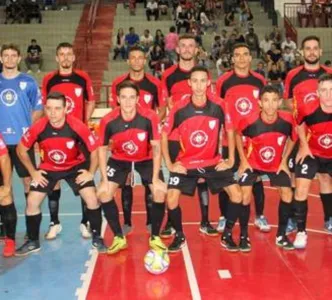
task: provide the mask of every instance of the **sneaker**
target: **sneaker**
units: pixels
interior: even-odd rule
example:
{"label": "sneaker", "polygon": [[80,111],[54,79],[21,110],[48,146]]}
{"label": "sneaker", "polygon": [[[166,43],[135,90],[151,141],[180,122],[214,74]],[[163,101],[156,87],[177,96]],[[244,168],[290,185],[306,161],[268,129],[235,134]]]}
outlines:
{"label": "sneaker", "polygon": [[122,250],[127,248],[128,246],[127,242],[125,237],[119,236],[115,236],[113,240],[112,244],[107,250],[107,254],[111,255],[116,253]]}
{"label": "sneaker", "polygon": [[200,232],[209,236],[217,236],[219,234],[218,231],[214,228],[212,226],[209,222],[205,223],[201,223],[199,230]]}
{"label": "sneaker", "polygon": [[329,233],[332,234],[332,217],[330,217],[328,221],[325,222],[324,226],[324,230]]}
{"label": "sneaker", "polygon": [[180,251],[182,247],[184,247],[186,244],[186,240],[184,235],[182,233],[181,235],[175,234],[175,236],[172,242],[169,246],[168,248],[168,252],[175,253]]}
{"label": "sneaker", "polygon": [[87,224],[82,223],[80,224],[80,228],[81,236],[85,239],[89,239],[93,236],[92,235],[89,222],[85,223]]}
{"label": "sneaker", "polygon": [[54,224],[52,221],[49,226],[48,232],[45,235],[45,239],[48,240],[52,240],[56,239],[57,235],[62,231],[62,227],[61,224]]}
{"label": "sneaker", "polygon": [[269,232],[271,229],[270,225],[269,225],[267,220],[265,216],[263,215],[262,215],[258,217],[257,216],[254,223],[257,228],[262,232]]}
{"label": "sneaker", "polygon": [[129,224],[124,224],[122,227],[122,231],[124,236],[130,235],[131,234],[133,230],[133,226],[127,225]]}
{"label": "sneaker", "polygon": [[226,224],[226,218],[223,216],[222,215],[219,219],[218,224],[216,230],[221,233],[224,231]]}
{"label": "sneaker", "polygon": [[152,225],[151,224],[147,224],[146,227],[147,232],[151,235],[152,231]]}
{"label": "sneaker", "polygon": [[225,232],[222,236],[221,241],[221,246],[225,248],[226,250],[231,252],[235,252],[239,251],[239,248],[233,240],[231,234],[225,234]]}
{"label": "sneaker", "polygon": [[167,251],[167,246],[164,244],[159,236],[151,236],[149,240],[149,245],[151,249],[158,251]]}
{"label": "sneaker", "polygon": [[25,256],[31,253],[40,251],[40,245],[39,241],[34,241],[28,240],[20,247],[16,250],[15,255],[16,256]]}
{"label": "sneaker", "polygon": [[92,239],[92,247],[96,249],[99,253],[107,253],[107,248],[104,243],[103,238],[99,237],[101,236],[95,235],[94,235]]}
{"label": "sneaker", "polygon": [[239,246],[239,250],[242,252],[250,252],[251,250],[251,243],[249,237],[241,236],[240,239]]}
{"label": "sneaker", "polygon": [[282,248],[286,250],[293,250],[295,249],[293,243],[289,241],[289,240],[286,235],[284,236],[280,236],[276,237],[276,244],[277,246]]}
{"label": "sneaker", "polygon": [[304,249],[306,247],[307,243],[307,233],[304,231],[300,232],[297,232],[296,237],[293,244],[294,244],[295,249]]}
{"label": "sneaker", "polygon": [[0,240],[4,240],[6,236],[4,224],[2,223],[0,223]]}
{"label": "sneaker", "polygon": [[286,231],[286,235],[288,235],[292,233],[297,231],[297,225],[296,221],[292,218],[289,218],[287,224]]}
{"label": "sneaker", "polygon": [[7,238],[6,237],[4,246],[3,251],[3,256],[5,257],[9,257],[14,256],[15,252],[15,247],[16,249],[15,242],[15,241],[11,239]]}
{"label": "sneaker", "polygon": [[170,224],[166,224],[165,228],[161,231],[160,236],[162,238],[166,239],[171,237],[175,234],[175,230]]}

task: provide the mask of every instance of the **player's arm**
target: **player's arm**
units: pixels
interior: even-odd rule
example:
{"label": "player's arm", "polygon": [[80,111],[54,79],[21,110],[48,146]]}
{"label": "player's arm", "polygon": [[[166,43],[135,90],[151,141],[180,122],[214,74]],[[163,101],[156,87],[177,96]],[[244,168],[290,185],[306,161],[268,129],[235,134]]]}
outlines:
{"label": "player's arm", "polygon": [[85,117],[85,123],[88,124],[88,122],[90,119],[94,111],[95,107],[95,101],[93,89],[92,82],[89,76],[86,73],[86,80],[85,99],[85,114],[84,119]]}
{"label": "player's arm", "polygon": [[304,160],[307,156],[314,158],[310,149],[308,143],[306,135],[306,128],[305,123],[303,123],[297,127],[297,131],[300,143],[299,151],[298,152],[296,156],[296,163],[298,163],[302,164]]}
{"label": "player's arm", "polygon": [[32,120],[32,124],[33,124],[37,121],[42,117],[44,112],[42,111],[44,110],[35,110],[37,111],[33,111],[31,116]]}
{"label": "player's arm", "polygon": [[165,162],[166,166],[170,171],[172,167],[172,164],[169,153],[168,138],[168,136],[166,132],[162,132],[161,141],[161,145],[162,155]]}
{"label": "player's arm", "polygon": [[108,147],[107,145],[105,146],[100,146],[98,150],[99,167],[101,175],[101,181],[104,182],[108,182],[107,169],[107,159]]}
{"label": "player's arm", "polygon": [[85,123],[87,124],[91,117],[94,111],[95,107],[95,101],[85,101]]}
{"label": "player's arm", "polygon": [[294,147],[295,143],[291,138],[288,138],[285,146],[284,151],[281,162],[278,168],[277,174],[278,174],[282,171],[283,171],[288,174],[289,177],[291,177],[291,174],[288,167],[288,158],[292,151]]}
{"label": "player's arm", "polygon": [[166,115],[166,110],[167,108],[165,104],[164,106],[158,107],[158,116],[160,121],[163,121],[165,119]]}
{"label": "player's arm", "polygon": [[11,190],[12,182],[12,170],[10,157],[8,153],[7,153],[0,156],[0,164],[1,172],[3,180],[3,186],[1,187],[0,198],[6,197],[6,196],[10,194]]}
{"label": "player's arm", "polygon": [[43,116],[43,113],[42,96],[38,86],[37,82],[34,82],[34,84],[32,84],[30,89],[29,92],[29,98],[31,103],[32,111],[31,117],[32,121],[32,125],[33,124]]}

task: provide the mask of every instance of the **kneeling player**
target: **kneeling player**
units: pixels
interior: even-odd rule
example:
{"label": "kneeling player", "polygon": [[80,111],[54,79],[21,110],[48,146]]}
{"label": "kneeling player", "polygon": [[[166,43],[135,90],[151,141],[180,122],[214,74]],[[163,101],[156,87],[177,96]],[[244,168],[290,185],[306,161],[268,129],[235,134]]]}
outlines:
{"label": "kneeling player", "polygon": [[[156,113],[149,109],[143,109],[137,105],[139,98],[139,88],[133,83],[129,81],[125,81],[118,85],[117,92],[118,101],[120,105],[102,119],[100,127],[100,136],[101,146],[99,150],[99,156],[102,179],[101,183],[98,189],[98,194],[110,227],[114,234],[114,239],[112,244],[108,250],[108,254],[113,254],[123,249],[127,248],[127,242],[122,231],[119,220],[119,214],[116,202],[114,200],[114,196],[117,189],[124,186],[129,173],[135,170],[139,173],[143,181],[147,183],[153,194],[152,214],[152,233],[149,241],[151,248],[159,250],[168,250],[159,237],[159,233],[164,215],[165,207],[165,198],[166,186],[159,178],[161,161],[160,134],[158,128],[159,119]],[[112,156],[107,163],[107,154],[109,145]]]}
{"label": "kneeling player", "polygon": [[[271,185],[278,187],[281,200],[279,204],[279,221],[276,241],[276,245],[288,250],[294,249],[293,245],[288,239],[285,233],[288,219],[291,209],[292,194],[290,178],[290,173],[287,166],[287,159],[293,148],[296,137],[294,119],[290,113],[282,111],[278,111],[282,102],[277,89],[271,86],[265,86],[261,92],[259,103],[262,111],[253,114],[249,117],[240,121],[236,139],[237,146],[241,161],[239,172],[239,182],[243,195],[242,212],[240,216],[240,226],[241,230],[240,241],[240,250],[244,252],[251,252],[251,246],[248,234],[248,225],[250,214],[250,204],[253,186],[258,176],[266,175],[269,177]],[[242,140],[244,136],[248,142],[248,149],[245,153]]]}
{"label": "kneeling player", "polygon": [[[46,116],[33,125],[23,136],[17,150],[19,157],[29,172],[32,178],[30,189],[27,202],[26,215],[26,220],[28,240],[16,251],[16,256],[24,256],[40,250],[39,233],[42,216],[40,207],[47,194],[51,192],[58,181],[62,179],[66,180],[76,195],[80,195],[87,204],[87,212],[93,235],[92,245],[101,252],[107,252],[100,235],[101,225],[102,220],[100,206],[97,199],[95,186],[93,178],[98,165],[98,160],[97,143],[86,125],[79,120],[70,116],[66,116],[66,99],[63,94],[56,92],[51,92],[47,97],[45,108]],[[38,170],[35,169],[28,154],[29,149],[33,147],[36,142],[39,143],[39,147],[41,152],[41,163]],[[90,168],[87,167],[86,160],[86,153],[90,153]]]}
{"label": "kneeling player", "polygon": [[[307,199],[309,193],[311,182],[317,173],[320,186],[320,193],[326,218],[325,223],[325,230],[332,234],[332,182],[331,178],[332,174],[332,74],[324,74],[319,77],[318,82],[318,93],[319,101],[310,102],[300,107],[298,111],[298,133],[300,141],[300,147],[296,159],[295,173],[296,177],[296,187],[294,201],[295,215],[297,222],[298,230],[294,244],[295,248],[301,249],[306,247],[307,242],[306,225],[306,221],[308,208]],[[307,139],[305,128],[308,128],[309,135]]]}
{"label": "kneeling player", "polygon": [[[176,231],[175,237],[168,249],[171,252],[177,252],[184,246],[186,242],[182,226],[181,210],[179,206],[179,199],[182,193],[190,195],[193,195],[199,179],[204,177],[211,192],[215,194],[219,192],[224,188],[229,195],[231,200],[229,208],[229,215],[222,240],[222,245],[229,250],[237,250],[237,245],[232,241],[231,231],[237,219],[241,205],[241,194],[239,186],[235,182],[231,168],[234,162],[234,154],[235,146],[233,130],[229,128],[230,124],[230,120],[220,99],[214,98],[207,96],[207,89],[210,84],[208,72],[204,67],[197,66],[192,69],[188,82],[192,89],[192,96],[184,99],[176,103],[170,112],[162,137],[162,147],[165,161],[170,173],[168,185],[167,203],[172,224]],[[168,137],[176,130],[182,146],[182,148],[174,164],[171,160],[168,151]],[[229,161],[222,161],[218,151],[219,147],[221,130],[225,125],[229,144]]]}

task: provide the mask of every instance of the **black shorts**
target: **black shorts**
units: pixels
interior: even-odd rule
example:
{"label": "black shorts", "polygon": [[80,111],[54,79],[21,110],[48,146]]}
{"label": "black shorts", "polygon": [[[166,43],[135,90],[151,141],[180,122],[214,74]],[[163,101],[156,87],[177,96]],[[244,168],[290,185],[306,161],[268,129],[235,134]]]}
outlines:
{"label": "black shorts", "polygon": [[296,178],[314,179],[316,173],[328,173],[331,177],[332,175],[332,159],[327,159],[318,157],[312,158],[308,156],[304,160],[302,164],[296,164],[295,168],[295,172]]}
{"label": "black shorts", "polygon": [[198,181],[201,177],[205,179],[210,190],[213,195],[220,192],[226,187],[231,185],[236,184],[232,170],[218,171],[215,170],[215,166],[210,166],[205,168],[194,169],[188,170],[186,175],[177,173],[170,173],[168,184],[168,189],[177,189],[181,191],[181,193],[192,196],[194,194]]}
{"label": "black shorts", "polygon": [[[150,160],[132,163],[132,162],[123,161],[117,160],[111,158],[108,160],[107,173],[108,177],[108,181],[114,182],[118,184],[122,187],[124,186],[127,180],[128,175],[132,170],[132,164],[134,164],[133,169],[138,172],[142,180],[142,184],[145,186],[152,184],[153,170],[153,160]],[[162,172],[160,172],[159,177],[163,180]]]}
{"label": "black shorts", "polygon": [[[8,151],[11,161],[12,167],[14,166],[17,173],[20,178],[29,177],[30,177],[30,175],[28,171],[22,163],[19,158],[16,152],[17,145],[7,145]],[[34,147],[32,147],[28,150],[28,154],[30,158],[33,165],[36,166],[36,162],[35,157]]]}
{"label": "black shorts", "polygon": [[291,187],[291,181],[289,176],[283,171],[278,174],[275,173],[277,172],[268,172],[257,170],[254,169],[252,173],[248,168],[238,180],[240,186],[251,186],[256,182],[257,178],[257,177],[265,175],[269,178],[271,186],[282,187]]}
{"label": "black shorts", "polygon": [[178,157],[180,150],[180,142],[178,141],[169,140],[168,142],[169,154],[170,158],[172,163],[175,163],[177,157]]}
{"label": "black shorts", "polygon": [[295,164],[296,166],[295,159],[299,149],[299,142],[298,140],[295,144],[293,149],[291,153],[288,158],[288,167],[291,173],[295,173]]}
{"label": "black shorts", "polygon": [[88,164],[84,163],[70,169],[70,170],[58,172],[52,171],[47,171],[46,170],[47,174],[43,176],[48,180],[48,184],[46,187],[42,187],[39,185],[36,186],[34,182],[32,181],[30,185],[30,190],[32,191],[36,191],[48,194],[52,192],[54,188],[58,181],[62,179],[66,181],[73,191],[75,195],[78,195],[80,190],[85,188],[88,187],[95,187],[95,184],[93,180],[87,182],[83,185],[79,185],[75,182],[77,176],[81,173],[77,172],[81,169],[85,169],[88,170]]}
{"label": "black shorts", "polygon": [[[235,149],[234,164],[232,168],[232,170],[234,173],[237,172],[240,165],[240,159],[239,154],[237,150],[238,149]],[[229,150],[228,146],[223,146],[222,149],[222,158],[224,159],[228,159],[229,154]]]}

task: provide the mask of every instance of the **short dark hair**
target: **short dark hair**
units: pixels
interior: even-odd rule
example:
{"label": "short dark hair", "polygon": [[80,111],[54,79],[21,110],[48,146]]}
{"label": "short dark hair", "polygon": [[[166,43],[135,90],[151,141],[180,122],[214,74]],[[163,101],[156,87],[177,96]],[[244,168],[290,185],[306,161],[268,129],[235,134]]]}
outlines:
{"label": "short dark hair", "polygon": [[320,77],[319,75],[318,82],[319,83],[327,81],[332,81],[332,74],[326,73],[324,75],[323,73]]}
{"label": "short dark hair", "polygon": [[259,98],[262,99],[262,96],[266,93],[273,93],[277,94],[280,99],[280,93],[278,88],[273,85],[266,85],[260,90],[260,94]]}
{"label": "short dark hair", "polygon": [[31,43],[36,42],[38,41],[35,39],[31,39]]}
{"label": "short dark hair", "polygon": [[318,36],[314,35],[310,35],[306,37],[302,40],[301,47],[303,49],[306,42],[309,41],[313,40],[318,42],[318,43],[320,47],[320,38]]}
{"label": "short dark hair", "polygon": [[120,91],[123,89],[127,88],[131,88],[135,90],[138,97],[139,93],[139,88],[136,84],[129,80],[126,80],[122,82],[117,86],[116,91],[118,96],[120,95]]}
{"label": "short dark hair", "polygon": [[184,34],[179,37],[179,41],[187,39],[191,39],[195,41],[196,43],[196,39],[194,35],[190,34]]}
{"label": "short dark hair", "polygon": [[324,64],[327,65],[331,65],[331,60],[326,60]]}
{"label": "short dark hair", "polygon": [[69,48],[73,49],[73,45],[71,43],[67,42],[61,42],[61,44],[60,42],[56,48],[56,53],[58,53],[58,51],[62,48]]}
{"label": "short dark hair", "polygon": [[135,51],[139,51],[144,53],[145,55],[145,52],[142,46],[138,45],[133,45],[135,46],[129,47],[128,54],[128,56],[131,52]]}
{"label": "short dark hair", "polygon": [[63,106],[65,107],[66,105],[66,98],[64,94],[60,92],[54,91],[53,91],[49,93],[46,98],[46,102],[51,99],[53,100],[57,100],[62,101]]}
{"label": "short dark hair", "polygon": [[191,69],[190,74],[190,78],[192,74],[196,72],[205,72],[209,77],[209,72],[207,68],[203,66],[198,65],[196,66],[195,66]]}
{"label": "short dark hair", "polygon": [[8,43],[10,44],[6,44],[2,45],[1,50],[1,57],[3,53],[6,50],[12,50],[17,52],[18,56],[22,55],[21,54],[20,48],[18,47],[19,46],[13,43]]}
{"label": "short dark hair", "polygon": [[237,43],[233,46],[232,53],[234,55],[235,50],[239,48],[244,48],[248,49],[249,53],[251,53],[249,45],[245,43]]}
{"label": "short dark hair", "polygon": [[175,26],[171,26],[170,28],[170,32],[174,33],[176,31],[176,27]]}

